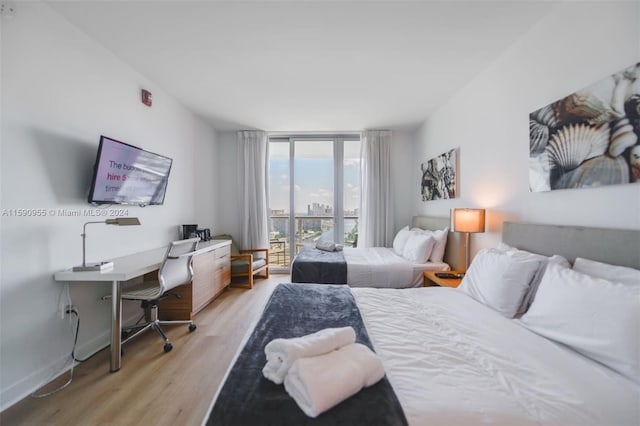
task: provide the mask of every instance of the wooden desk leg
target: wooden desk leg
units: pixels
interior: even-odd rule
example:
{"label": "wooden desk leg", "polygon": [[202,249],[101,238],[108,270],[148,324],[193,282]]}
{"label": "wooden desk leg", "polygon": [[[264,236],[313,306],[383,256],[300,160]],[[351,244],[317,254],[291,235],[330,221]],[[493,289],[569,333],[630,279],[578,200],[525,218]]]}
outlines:
{"label": "wooden desk leg", "polygon": [[112,315],[111,332],[110,359],[110,372],[117,372],[121,367],[121,309],[122,305],[121,300],[121,287],[119,281],[114,280],[112,283],[112,308],[111,317]]}

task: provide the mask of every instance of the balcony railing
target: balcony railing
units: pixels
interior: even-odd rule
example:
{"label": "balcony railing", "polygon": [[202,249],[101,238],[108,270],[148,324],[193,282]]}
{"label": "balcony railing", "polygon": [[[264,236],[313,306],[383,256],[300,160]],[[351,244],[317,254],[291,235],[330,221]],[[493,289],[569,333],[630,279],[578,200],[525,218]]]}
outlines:
{"label": "balcony railing", "polygon": [[[334,232],[334,218],[331,216],[295,216],[295,233],[293,243],[289,237],[289,216],[274,215],[270,217],[270,254],[269,252],[270,265],[277,267],[289,268],[291,257],[291,243],[295,244],[295,254],[304,246],[314,246],[318,240],[337,241]],[[358,216],[344,216],[345,232],[342,240],[345,246],[355,246],[357,243],[357,228]]]}

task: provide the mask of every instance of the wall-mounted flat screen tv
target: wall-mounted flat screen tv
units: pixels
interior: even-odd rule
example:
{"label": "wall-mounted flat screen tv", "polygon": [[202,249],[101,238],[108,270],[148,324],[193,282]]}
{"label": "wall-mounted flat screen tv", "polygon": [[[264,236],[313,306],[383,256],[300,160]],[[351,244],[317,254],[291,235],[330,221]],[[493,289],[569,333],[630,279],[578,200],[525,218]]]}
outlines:
{"label": "wall-mounted flat screen tv", "polygon": [[169,175],[172,163],[172,159],[116,140],[105,136],[101,136],[88,201],[92,204],[107,204],[156,205],[163,204]]}

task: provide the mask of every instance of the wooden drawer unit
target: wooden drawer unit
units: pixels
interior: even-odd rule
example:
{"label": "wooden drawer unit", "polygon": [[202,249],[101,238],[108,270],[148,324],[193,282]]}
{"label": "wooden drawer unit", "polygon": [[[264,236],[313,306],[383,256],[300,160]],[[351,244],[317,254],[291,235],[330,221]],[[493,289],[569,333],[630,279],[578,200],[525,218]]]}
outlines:
{"label": "wooden drawer unit", "polygon": [[213,250],[194,257],[192,265],[194,272],[192,282],[193,301],[192,314],[197,313],[213,299],[217,293],[215,274],[216,266],[215,250]]}
{"label": "wooden drawer unit", "polygon": [[230,241],[217,240],[201,244],[205,247],[199,247],[198,254],[194,256],[192,261],[193,275],[192,283],[177,287],[171,292],[181,297],[169,296],[158,303],[159,319],[164,320],[188,320],[214,300],[231,283]]}
{"label": "wooden drawer unit", "polygon": [[[158,316],[160,320],[188,320],[192,318],[192,303],[193,297],[191,284],[187,284],[175,288],[171,291],[172,295],[162,300],[158,304]],[[146,311],[147,322],[150,319],[148,308]],[[179,296],[179,297],[172,296],[174,295]]]}
{"label": "wooden drawer unit", "polygon": [[215,250],[215,285],[216,295],[225,289],[231,282],[231,269],[230,246],[224,246],[226,247],[219,248]]}

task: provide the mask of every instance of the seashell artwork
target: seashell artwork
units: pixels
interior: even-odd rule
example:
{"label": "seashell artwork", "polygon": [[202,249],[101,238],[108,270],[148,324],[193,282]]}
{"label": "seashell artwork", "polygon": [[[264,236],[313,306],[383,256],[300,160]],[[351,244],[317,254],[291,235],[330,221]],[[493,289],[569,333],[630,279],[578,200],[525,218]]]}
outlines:
{"label": "seashell artwork", "polygon": [[640,182],[640,62],[629,67],[598,82],[530,113],[529,132],[529,177],[530,190],[534,192],[560,189],[592,187]]}
{"label": "seashell artwork", "polygon": [[548,105],[532,113],[530,119],[549,127],[554,128],[558,127],[559,121],[554,110],[553,105]]}
{"label": "seashell artwork", "polygon": [[628,148],[636,144],[638,138],[633,129],[628,118],[625,117],[615,121],[612,126],[609,150],[609,155],[613,157],[619,156]]}
{"label": "seashell artwork", "polygon": [[[636,135],[640,136],[640,95],[632,95],[625,103],[625,113],[633,127]],[[638,89],[640,92],[640,83]]]}
{"label": "seashell artwork", "polygon": [[534,120],[530,120],[530,152],[533,154],[538,154],[543,153],[545,149],[549,138],[549,128],[545,125]]}
{"label": "seashell artwork", "polygon": [[628,163],[621,157],[612,158],[605,155],[602,155],[586,161],[576,168],[559,176],[554,182],[551,189],[593,187],[606,185],[625,184],[630,182],[629,175],[630,169]]}
{"label": "seashell artwork", "polygon": [[636,94],[631,96],[625,103],[625,112],[627,116],[631,119],[640,118],[640,95]]}
{"label": "seashell artwork", "polygon": [[620,117],[620,113],[618,113],[612,108],[605,104],[598,98],[588,93],[577,92],[554,104],[554,109],[560,122],[586,122],[590,124],[599,125]]}
{"label": "seashell artwork", "polygon": [[541,188],[540,191],[550,191],[548,175],[550,175],[550,163],[546,152],[543,153],[537,156],[529,158],[529,166],[530,186],[532,187]]}
{"label": "seashell artwork", "polygon": [[603,125],[598,127],[594,127],[584,124],[571,124],[560,129],[553,137],[551,141],[546,148],[548,153],[549,162],[551,167],[560,169],[564,171],[571,170],[577,167],[586,160],[605,153],[609,144],[609,130],[608,125]]}
{"label": "seashell artwork", "polygon": [[421,185],[422,200],[425,201],[441,199],[450,199],[455,198],[456,194],[457,158],[456,149],[453,149],[426,162],[421,165],[422,174]]}
{"label": "seashell artwork", "polygon": [[637,145],[631,148],[629,161],[631,166],[631,180],[634,182],[640,182],[640,145]]}

